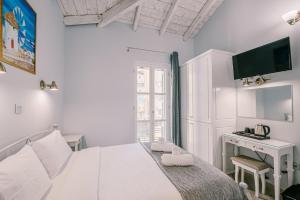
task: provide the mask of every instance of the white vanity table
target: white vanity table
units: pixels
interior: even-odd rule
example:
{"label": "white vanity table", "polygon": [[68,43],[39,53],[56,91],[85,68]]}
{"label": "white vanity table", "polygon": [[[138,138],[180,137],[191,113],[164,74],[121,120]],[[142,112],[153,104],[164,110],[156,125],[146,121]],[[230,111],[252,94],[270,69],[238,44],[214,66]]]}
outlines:
{"label": "white vanity table", "polygon": [[264,153],[269,155],[273,157],[274,161],[274,182],[275,200],[280,200],[280,190],[281,168],[281,157],[287,154],[287,162],[288,182],[288,186],[291,186],[293,183],[293,176],[294,172],[293,165],[293,147],[296,145],[278,140],[269,139],[271,140],[258,140],[237,135],[230,133],[223,135],[223,150],[222,154],[223,158],[223,172],[227,173],[226,163],[228,158],[226,154],[227,144],[231,144],[235,146],[236,153],[239,147],[243,147],[249,149],[253,151]]}

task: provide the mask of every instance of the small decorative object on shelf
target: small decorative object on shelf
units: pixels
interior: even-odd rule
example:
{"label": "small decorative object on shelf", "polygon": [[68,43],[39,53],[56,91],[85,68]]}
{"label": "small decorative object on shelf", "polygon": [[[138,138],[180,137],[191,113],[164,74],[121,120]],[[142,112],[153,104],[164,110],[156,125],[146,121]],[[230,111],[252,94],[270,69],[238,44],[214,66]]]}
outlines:
{"label": "small decorative object on shelf", "polygon": [[72,149],[74,151],[80,151],[81,149],[82,144],[83,140],[83,136],[79,134],[75,134],[71,135],[65,135],[63,136],[68,144]]}

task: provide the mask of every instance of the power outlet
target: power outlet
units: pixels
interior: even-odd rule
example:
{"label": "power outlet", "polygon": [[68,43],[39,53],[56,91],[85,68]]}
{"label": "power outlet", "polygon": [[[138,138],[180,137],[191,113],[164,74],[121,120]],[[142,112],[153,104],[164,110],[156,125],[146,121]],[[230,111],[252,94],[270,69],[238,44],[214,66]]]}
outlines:
{"label": "power outlet", "polygon": [[16,115],[21,115],[23,111],[23,107],[21,105],[15,104],[15,111],[14,111]]}

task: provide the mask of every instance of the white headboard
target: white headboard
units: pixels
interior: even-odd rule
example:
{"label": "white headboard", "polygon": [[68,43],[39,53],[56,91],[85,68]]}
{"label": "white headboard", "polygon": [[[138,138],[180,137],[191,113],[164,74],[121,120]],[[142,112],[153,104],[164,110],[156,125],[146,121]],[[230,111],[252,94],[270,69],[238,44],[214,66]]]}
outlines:
{"label": "white headboard", "polygon": [[33,135],[25,137],[5,147],[1,149],[0,150],[0,161],[16,153],[21,149],[27,144],[29,144],[29,143],[40,139],[48,135],[55,130],[58,129],[58,125],[54,124],[56,125],[52,125],[50,129],[48,130],[43,131]]}

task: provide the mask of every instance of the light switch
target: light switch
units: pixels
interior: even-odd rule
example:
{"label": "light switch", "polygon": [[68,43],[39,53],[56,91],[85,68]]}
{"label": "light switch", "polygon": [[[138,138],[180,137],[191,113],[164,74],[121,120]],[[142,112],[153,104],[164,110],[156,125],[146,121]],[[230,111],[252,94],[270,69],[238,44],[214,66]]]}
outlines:
{"label": "light switch", "polygon": [[22,114],[22,106],[17,104],[15,104],[15,114],[19,115]]}

